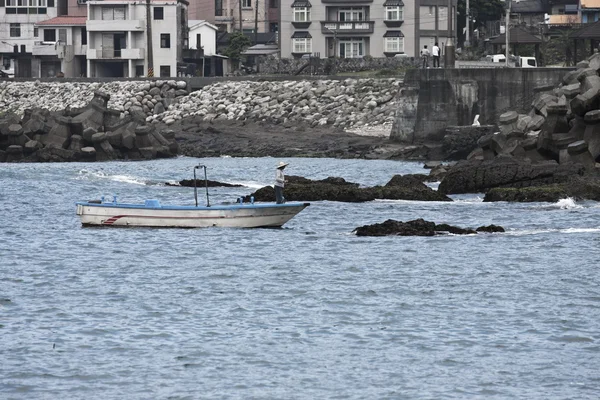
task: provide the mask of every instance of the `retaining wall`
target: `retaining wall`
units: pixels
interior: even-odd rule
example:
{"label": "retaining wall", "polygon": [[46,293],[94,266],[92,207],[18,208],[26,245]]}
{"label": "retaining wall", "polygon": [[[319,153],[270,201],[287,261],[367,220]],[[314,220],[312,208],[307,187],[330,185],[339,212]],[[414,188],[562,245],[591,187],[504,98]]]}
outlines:
{"label": "retaining wall", "polygon": [[521,113],[528,113],[535,96],[540,92],[553,90],[565,74],[574,68],[480,68],[476,69],[425,69],[407,70],[403,87],[398,95],[396,118],[391,135],[391,141],[412,143],[420,141],[436,141],[442,138],[447,127],[457,125],[471,125],[475,116],[479,114],[479,121],[482,125],[489,124],[496,124],[499,115],[509,110],[514,110]]}

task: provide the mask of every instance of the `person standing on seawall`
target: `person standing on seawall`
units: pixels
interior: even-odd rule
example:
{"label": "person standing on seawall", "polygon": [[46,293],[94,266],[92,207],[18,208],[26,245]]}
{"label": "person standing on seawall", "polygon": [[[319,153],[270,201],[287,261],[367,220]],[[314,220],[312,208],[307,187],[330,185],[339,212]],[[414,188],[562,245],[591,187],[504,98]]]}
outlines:
{"label": "person standing on seawall", "polygon": [[287,182],[285,179],[284,173],[283,171],[288,164],[281,161],[277,167],[276,172],[276,179],[274,187],[275,191],[276,201],[277,204],[281,204],[285,203],[285,199],[283,195],[283,190],[285,182]]}
{"label": "person standing on seawall", "polygon": [[421,51],[422,64],[422,68],[428,68],[428,62],[430,54],[429,49],[428,51],[427,45],[424,45],[424,47]]}
{"label": "person standing on seawall", "polygon": [[432,49],[433,63],[433,68],[439,68],[440,66],[440,49],[437,42],[436,41]]}

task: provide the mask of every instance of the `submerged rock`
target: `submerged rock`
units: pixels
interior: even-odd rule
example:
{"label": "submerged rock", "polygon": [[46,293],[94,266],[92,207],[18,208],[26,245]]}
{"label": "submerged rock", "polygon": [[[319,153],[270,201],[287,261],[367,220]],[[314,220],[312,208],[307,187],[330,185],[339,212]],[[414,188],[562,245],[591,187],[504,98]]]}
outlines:
{"label": "submerged rock", "polygon": [[554,203],[562,199],[569,197],[579,200],[589,200],[600,201],[600,180],[593,178],[582,178],[573,178],[566,182],[555,184],[521,188],[495,188],[491,189],[486,193],[483,202],[490,202],[503,201],[510,202],[550,202]]}
{"label": "submerged rock", "polygon": [[459,235],[470,234],[475,234],[478,232],[505,232],[501,226],[492,225],[485,227],[480,227],[475,230],[468,228],[462,228],[446,224],[438,224],[420,219],[405,222],[389,219],[382,223],[367,225],[357,228],[352,232],[359,236],[431,236],[445,234],[455,234]]}
{"label": "submerged rock", "polygon": [[[196,179],[196,187],[201,188],[206,186],[211,187],[244,187],[240,184],[233,184],[215,181],[209,180],[205,181],[201,179]],[[174,186],[195,187],[193,178],[188,180],[182,180],[175,184],[175,183],[166,182],[165,185],[168,186]]]}

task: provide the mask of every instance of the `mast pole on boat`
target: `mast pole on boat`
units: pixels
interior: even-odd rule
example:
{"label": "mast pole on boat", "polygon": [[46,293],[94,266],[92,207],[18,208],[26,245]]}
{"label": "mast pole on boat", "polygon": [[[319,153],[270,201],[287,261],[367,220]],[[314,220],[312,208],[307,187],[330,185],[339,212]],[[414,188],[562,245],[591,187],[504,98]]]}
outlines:
{"label": "mast pole on boat", "polygon": [[208,188],[207,171],[207,167],[204,165],[198,165],[194,167],[194,194],[196,207],[198,207],[197,188],[196,169],[203,168],[204,170],[205,179],[206,201],[206,207],[210,207],[209,195]]}
{"label": "mast pole on boat", "polygon": [[197,165],[199,166],[195,166],[193,170],[194,184],[194,190],[195,206],[198,207],[197,189],[196,174],[196,169],[197,169],[201,166]]}

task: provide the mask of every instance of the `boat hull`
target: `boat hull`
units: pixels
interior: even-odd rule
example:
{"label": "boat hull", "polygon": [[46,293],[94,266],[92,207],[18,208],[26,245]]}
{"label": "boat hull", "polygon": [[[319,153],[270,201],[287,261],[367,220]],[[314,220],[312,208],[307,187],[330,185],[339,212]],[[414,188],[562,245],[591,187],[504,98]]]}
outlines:
{"label": "boat hull", "polygon": [[194,207],[162,206],[150,207],[142,205],[111,203],[101,203],[79,202],[77,206],[77,213],[80,217],[83,226],[143,227],[201,228],[206,227],[252,228],[265,227],[280,227],[291,219],[309,205],[309,203],[261,204],[253,204],[247,203],[232,205],[204,207]]}

